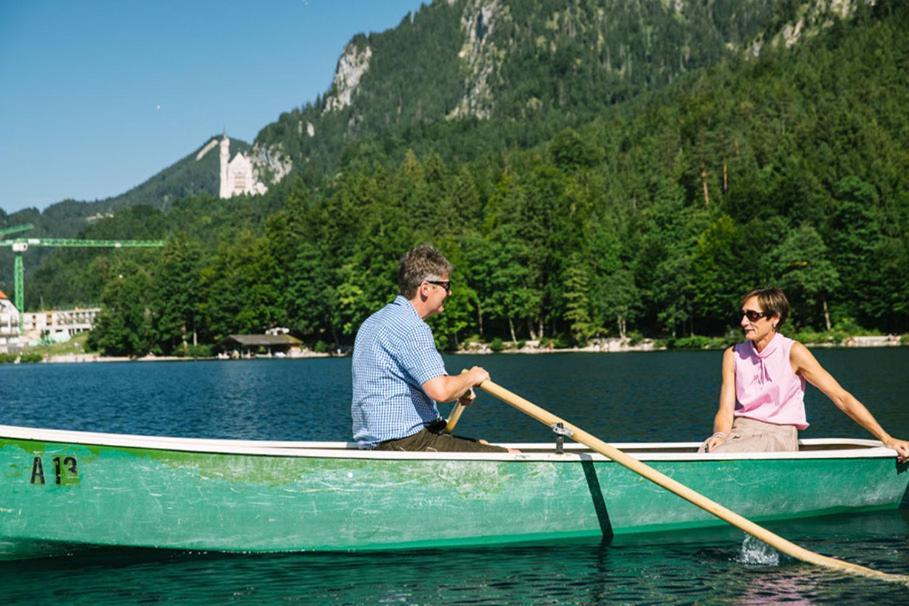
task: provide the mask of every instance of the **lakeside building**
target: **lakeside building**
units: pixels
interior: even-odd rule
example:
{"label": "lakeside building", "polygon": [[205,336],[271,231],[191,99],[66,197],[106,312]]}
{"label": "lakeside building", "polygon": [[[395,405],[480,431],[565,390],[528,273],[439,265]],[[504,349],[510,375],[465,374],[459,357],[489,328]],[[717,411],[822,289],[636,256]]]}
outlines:
{"label": "lakeside building", "polygon": [[26,342],[46,341],[57,342],[64,342],[79,334],[90,331],[93,327],[101,308],[76,308],[63,310],[47,310],[20,314],[20,320],[23,336]]}
{"label": "lakeside building", "polygon": [[223,342],[225,350],[230,350],[229,356],[234,359],[260,357],[303,357],[302,342],[298,339],[288,334],[237,334],[228,336]]}
{"label": "lakeside building", "polygon": [[18,310],[6,294],[0,290],[0,353],[17,353],[21,346],[21,341],[19,329],[20,315]]}

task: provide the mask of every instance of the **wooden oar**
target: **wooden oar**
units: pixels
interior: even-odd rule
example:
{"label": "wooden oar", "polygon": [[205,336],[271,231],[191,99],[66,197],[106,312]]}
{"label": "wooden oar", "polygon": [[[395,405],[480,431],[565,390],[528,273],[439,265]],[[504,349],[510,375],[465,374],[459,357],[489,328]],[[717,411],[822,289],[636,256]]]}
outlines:
{"label": "wooden oar", "polygon": [[801,547],[773,533],[647,465],[568,422],[491,381],[487,380],[480,384],[481,388],[547,426],[553,427],[558,423],[571,432],[571,439],[587,446],[603,455],[745,532],[770,545],[779,551],[799,560],[840,571],[891,581],[909,584],[909,576],[889,574],[819,554]]}
{"label": "wooden oar", "polygon": [[[453,431],[458,422],[461,415],[466,407],[458,400],[447,421],[446,426],[443,431],[449,434]],[[461,372],[462,375],[468,373],[468,369],[464,368]]]}
{"label": "wooden oar", "polygon": [[447,424],[443,431],[450,434],[454,429],[459,420],[460,417],[466,407],[459,400],[455,406],[447,420]]}

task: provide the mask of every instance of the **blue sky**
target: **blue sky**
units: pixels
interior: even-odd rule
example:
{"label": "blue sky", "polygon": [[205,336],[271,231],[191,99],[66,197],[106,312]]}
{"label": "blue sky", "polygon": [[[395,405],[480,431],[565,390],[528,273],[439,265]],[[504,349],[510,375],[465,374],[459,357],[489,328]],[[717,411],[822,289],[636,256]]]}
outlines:
{"label": "blue sky", "polygon": [[419,0],[263,0],[259,2],[232,0],[0,0],[0,207],[8,213],[31,206],[41,209],[63,199],[93,200],[123,193],[200,146],[208,137],[221,132],[251,142],[260,129],[284,112],[313,100],[330,87],[336,63],[347,42],[358,32],[380,32],[397,25],[407,14],[424,4]]}

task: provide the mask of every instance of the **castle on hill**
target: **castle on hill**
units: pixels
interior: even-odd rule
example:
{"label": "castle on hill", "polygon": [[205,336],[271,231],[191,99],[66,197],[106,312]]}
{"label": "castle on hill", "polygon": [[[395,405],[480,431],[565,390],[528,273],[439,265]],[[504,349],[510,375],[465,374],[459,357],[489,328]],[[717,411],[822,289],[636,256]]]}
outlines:
{"label": "castle on hill", "polygon": [[219,197],[223,199],[241,195],[261,195],[267,191],[268,187],[258,180],[258,174],[252,162],[251,158],[239,151],[231,160],[230,153],[230,139],[224,134],[220,139],[220,144],[217,138],[213,138],[196,156],[196,161],[200,160],[216,145],[220,145],[220,180]]}
{"label": "castle on hill", "polygon": [[228,198],[239,195],[261,195],[267,191],[267,187],[258,180],[256,171],[250,159],[240,152],[230,160],[230,140],[225,134],[220,141],[220,198]]}

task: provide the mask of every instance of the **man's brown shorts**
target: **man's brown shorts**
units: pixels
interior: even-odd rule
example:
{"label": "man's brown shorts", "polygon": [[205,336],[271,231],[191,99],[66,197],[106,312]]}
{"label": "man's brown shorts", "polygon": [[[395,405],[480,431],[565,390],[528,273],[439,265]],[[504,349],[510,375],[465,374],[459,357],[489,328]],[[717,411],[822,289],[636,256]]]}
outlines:
{"label": "man's brown shorts", "polygon": [[378,444],[374,450],[397,451],[460,452],[507,452],[506,448],[485,444],[469,438],[463,438],[443,433],[435,433],[424,428],[416,434],[402,439],[385,441]]}

